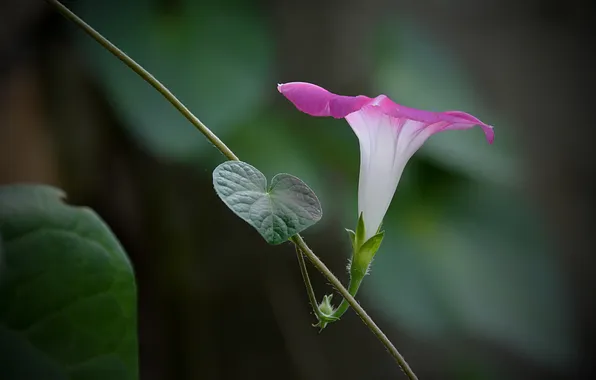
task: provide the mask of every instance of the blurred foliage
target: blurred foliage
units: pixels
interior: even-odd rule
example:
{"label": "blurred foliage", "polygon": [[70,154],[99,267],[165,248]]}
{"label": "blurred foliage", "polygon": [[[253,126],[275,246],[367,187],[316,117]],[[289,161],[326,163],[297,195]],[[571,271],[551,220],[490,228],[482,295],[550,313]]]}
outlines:
{"label": "blurred foliage", "polygon": [[136,290],[131,266],[124,252],[106,225],[89,209],[69,206],[63,203],[64,194],[59,190],[45,186],[15,185],[0,188],[0,230],[5,241],[5,268],[0,284],[0,370],[3,380],[45,379],[52,380],[72,379],[83,380],[99,379],[132,380],[138,378],[136,326]]}
{"label": "blurred foliage", "polygon": [[[460,109],[496,126],[495,144],[489,147],[480,130],[447,132],[432,137],[408,165],[384,225],[387,235],[363,288],[371,297],[370,305],[385,312],[418,339],[446,340],[456,335],[489,341],[547,366],[569,365],[574,355],[567,293],[537,213],[519,189],[522,174],[515,144],[515,132],[512,123],[494,114],[489,105],[479,104],[464,68],[419,26],[392,16],[392,21],[379,25],[377,66],[372,74],[374,93],[386,93],[400,104],[434,110]],[[344,120],[310,118],[284,103],[270,102],[276,96],[271,31],[267,30],[258,9],[238,0],[193,2],[189,0],[174,2],[170,9],[164,3],[139,0],[125,2],[84,0],[76,3],[79,14],[160,79],[244,160],[257,167],[268,177],[279,172],[293,173],[311,186],[321,200],[326,216],[312,231],[330,227],[344,238],[347,256],[349,243],[342,230],[355,225],[358,166],[357,140]],[[161,96],[85,35],[80,41],[108,97],[130,131],[146,147],[164,159],[197,163],[205,177],[222,158]],[[463,371],[462,378],[490,378],[493,368],[488,365]]]}
{"label": "blurred foliage", "polygon": [[416,24],[406,21],[397,24],[401,26],[396,30],[394,23],[388,22],[381,30],[378,41],[383,47],[390,46],[398,48],[394,49],[383,48],[379,53],[378,66],[374,76],[376,90],[393,98],[396,102],[412,107],[436,111],[461,110],[471,113],[495,127],[496,137],[495,143],[489,147],[482,141],[480,129],[465,133],[443,133],[433,136],[420,151],[419,155],[424,156],[450,171],[460,171],[479,180],[485,180],[503,185],[516,185],[519,177],[518,162],[515,150],[511,149],[510,122],[501,119],[490,110],[487,105],[479,103],[478,99],[463,68],[459,65],[455,56],[432,40],[428,32]]}
{"label": "blurred foliage", "polygon": [[[529,201],[517,190],[521,173],[515,150],[508,144],[512,130],[508,123],[501,121],[476,102],[469,80],[455,58],[442,49],[417,26],[405,23],[401,29],[386,34],[389,46],[398,46],[396,50],[389,49],[379,60],[378,87],[401,103],[419,108],[436,110],[461,109],[474,114],[496,126],[496,140],[493,146],[487,145],[479,129],[467,132],[447,132],[433,136],[420,151],[416,159],[405,171],[416,170],[403,179],[390,213],[385,221],[385,228],[390,231],[381,250],[388,253],[378,258],[371,279],[373,295],[383,300],[382,304],[403,323],[420,334],[445,337],[464,334],[501,343],[546,365],[567,366],[573,358],[570,306],[562,279],[558,273],[554,253],[544,239],[546,233]],[[417,176],[414,188],[402,187],[413,175]],[[436,184],[437,178],[442,178],[442,184]]]}
{"label": "blurred foliage", "polygon": [[[80,16],[143,66],[163,83],[223,139],[227,138],[234,123],[251,116],[264,99],[265,91],[275,82],[271,76],[272,44],[271,38],[255,8],[241,0],[178,1],[172,2],[141,0],[120,1],[116,0],[103,1],[101,6],[94,0],[76,1],[76,9]],[[157,92],[88,36],[80,34],[80,41],[99,80],[108,92],[108,98],[126,122],[131,132],[147,148],[161,158],[194,163],[210,145],[205,139],[199,138],[188,122]]]}

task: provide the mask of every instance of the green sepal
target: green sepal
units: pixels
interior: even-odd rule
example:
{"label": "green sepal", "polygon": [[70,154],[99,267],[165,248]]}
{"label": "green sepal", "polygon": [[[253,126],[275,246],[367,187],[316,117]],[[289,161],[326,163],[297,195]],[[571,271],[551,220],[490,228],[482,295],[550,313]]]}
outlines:
{"label": "green sepal", "polygon": [[325,317],[331,317],[334,312],[335,312],[335,308],[332,304],[331,302],[333,297],[333,294],[329,295],[324,296],[322,301],[318,306],[319,312]]}
{"label": "green sepal", "polygon": [[376,232],[377,234],[380,233],[383,227],[383,223],[384,221],[382,220]]}
{"label": "green sepal", "polygon": [[345,229],[348,234],[350,238],[351,243],[353,248],[354,253],[356,249],[356,233],[352,230],[348,229]]}
{"label": "green sepal", "polygon": [[365,253],[369,255],[371,260],[379,249],[383,239],[385,231],[381,231],[366,241],[361,247],[359,251],[359,255]]}
{"label": "green sepal", "polygon": [[356,253],[364,243],[366,234],[365,227],[363,219],[363,215],[364,214],[360,213],[358,220],[355,236],[354,253]]}
{"label": "green sepal", "polygon": [[315,327],[319,327],[319,332],[321,331],[330,323],[337,321],[340,318],[333,315],[337,309],[331,304],[332,299],[334,294],[324,295],[322,302],[317,307],[318,311],[317,316],[319,322],[313,326]]}
{"label": "green sepal", "polygon": [[384,237],[384,231],[381,231],[369,239],[355,252],[351,267],[351,271],[355,270],[363,274],[365,274],[369,266],[380,246]]}

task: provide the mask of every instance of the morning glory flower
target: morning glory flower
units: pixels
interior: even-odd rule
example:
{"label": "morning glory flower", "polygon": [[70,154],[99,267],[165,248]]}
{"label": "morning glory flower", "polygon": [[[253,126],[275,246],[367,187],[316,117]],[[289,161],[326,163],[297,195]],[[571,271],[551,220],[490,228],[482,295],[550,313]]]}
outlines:
{"label": "morning glory flower", "polygon": [[301,111],[312,116],[330,116],[336,118],[345,118],[359,139],[361,164],[359,177],[358,200],[358,211],[363,219],[365,231],[365,241],[377,234],[394,194],[403,171],[409,159],[431,135],[442,131],[468,129],[477,125],[482,128],[489,143],[493,143],[494,135],[493,128],[471,115],[459,111],[433,112],[414,109],[397,104],[384,94],[373,98],[362,96],[343,96],[334,94],[318,86],[308,83],[294,82],[278,85],[278,90]]}

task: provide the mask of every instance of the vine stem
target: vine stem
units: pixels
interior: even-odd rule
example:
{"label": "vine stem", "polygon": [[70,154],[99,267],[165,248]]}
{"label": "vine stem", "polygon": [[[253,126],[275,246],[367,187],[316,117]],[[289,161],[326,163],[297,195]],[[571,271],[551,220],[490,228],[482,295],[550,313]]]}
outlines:
{"label": "vine stem", "polygon": [[[76,24],[100,44],[140,76],[160,93],[182,114],[223,154],[230,160],[240,161],[238,157],[206,126],[167,88],[145,69],[80,18],[57,0],[45,0],[56,8],[60,13]],[[306,244],[298,233],[290,239],[304,255],[306,255],[311,262],[352,307],[362,320],[383,344],[410,380],[418,380],[416,376],[405,360],[392,343],[355,299],[334,275]],[[308,293],[310,299],[315,302],[313,306],[316,308],[316,301],[313,294]]]}
{"label": "vine stem", "polygon": [[75,23],[89,35],[140,76],[148,83],[159,92],[187,119],[222,153],[230,160],[240,161],[230,148],[229,148],[182,103],[169,89],[160,82],[150,73],[116,46],[89,25],[60,2],[57,0],[45,0],[52,5],[63,15]]}
{"label": "vine stem", "polygon": [[307,292],[308,296],[310,302],[316,317],[320,320],[320,312],[317,303],[316,297],[309,276],[304,258],[303,252],[299,246],[295,243],[295,248],[300,269]]}
{"label": "vine stem", "polygon": [[337,278],[306,244],[301,236],[297,234],[291,239],[307,257],[312,263],[344,298],[362,320],[383,344],[410,380],[418,379],[417,377],[404,358],[393,344],[383,332],[349,292],[341,283]]}

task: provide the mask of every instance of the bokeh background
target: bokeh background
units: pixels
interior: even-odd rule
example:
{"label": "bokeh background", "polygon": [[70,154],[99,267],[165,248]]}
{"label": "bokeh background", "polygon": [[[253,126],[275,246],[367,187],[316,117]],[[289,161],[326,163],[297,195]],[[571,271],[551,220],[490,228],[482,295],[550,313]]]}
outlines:
{"label": "bokeh background", "polygon": [[[311,247],[345,281],[349,242],[343,228],[355,226],[359,143],[344,120],[312,118],[300,113],[275,90],[277,82],[310,81],[342,94],[387,94],[399,103],[428,110],[464,110],[495,126],[497,140],[489,147],[480,129],[435,135],[409,163],[385,222],[386,238],[358,297],[422,379],[588,379],[593,375],[596,272],[593,241],[596,190],[592,91],[595,85],[591,13],[582,1],[446,0],[302,0],[70,0],[66,4],[160,79],[244,160],[258,167],[269,177],[284,171],[301,177],[317,192],[324,209],[324,219],[304,234]],[[218,199],[211,185],[211,171],[225,158],[161,96],[99,45],[39,0],[0,1],[0,183],[41,182],[65,188],[71,203],[91,206],[109,223],[133,260],[138,280],[141,379],[388,379],[404,377],[376,339],[352,312],[320,334],[310,326],[313,320],[291,244],[270,248],[250,226],[235,217]],[[332,290],[313,268],[312,275],[319,298]]]}

